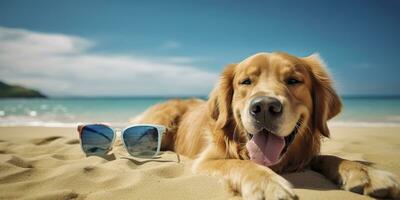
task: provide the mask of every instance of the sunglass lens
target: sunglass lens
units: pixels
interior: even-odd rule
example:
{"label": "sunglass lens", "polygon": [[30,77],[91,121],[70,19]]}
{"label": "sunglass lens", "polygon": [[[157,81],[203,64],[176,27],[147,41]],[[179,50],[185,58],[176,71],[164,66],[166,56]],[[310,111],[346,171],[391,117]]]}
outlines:
{"label": "sunglass lens", "polygon": [[84,152],[88,155],[103,155],[107,153],[110,149],[111,146],[114,139],[114,134],[113,130],[109,127],[104,125],[87,125],[82,129],[81,138],[82,148]]}
{"label": "sunglass lens", "polygon": [[123,139],[126,147],[129,153],[133,156],[138,157],[142,157],[146,158],[154,156],[157,152],[158,142],[159,137],[157,128],[150,126],[137,126],[126,129],[123,134]]}

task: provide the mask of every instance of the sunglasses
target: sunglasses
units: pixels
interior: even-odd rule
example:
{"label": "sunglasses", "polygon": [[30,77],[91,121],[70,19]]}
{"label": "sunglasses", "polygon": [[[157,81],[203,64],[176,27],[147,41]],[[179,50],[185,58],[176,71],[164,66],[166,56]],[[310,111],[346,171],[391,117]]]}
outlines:
{"label": "sunglasses", "polygon": [[[137,125],[129,126],[121,131],[121,139],[123,143],[125,148],[130,155],[134,157],[145,158],[152,158],[158,155],[160,151],[162,136],[165,131],[165,127],[160,125],[144,124],[139,124]],[[116,131],[108,126],[103,124],[89,124],[87,125],[79,125],[78,130],[81,142],[82,149],[87,156],[93,155],[102,156],[108,153],[112,148],[114,141],[116,137]]]}

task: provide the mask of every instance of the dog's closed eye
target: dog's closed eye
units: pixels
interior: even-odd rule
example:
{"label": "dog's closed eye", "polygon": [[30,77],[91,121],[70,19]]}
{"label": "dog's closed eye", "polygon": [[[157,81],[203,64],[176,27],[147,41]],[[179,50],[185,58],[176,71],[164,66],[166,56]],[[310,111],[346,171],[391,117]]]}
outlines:
{"label": "dog's closed eye", "polygon": [[296,78],[292,77],[291,77],[287,79],[286,82],[287,85],[295,85],[303,83],[302,82],[302,81]]}
{"label": "dog's closed eye", "polygon": [[246,78],[241,81],[240,82],[241,85],[250,85],[252,82],[250,78]]}

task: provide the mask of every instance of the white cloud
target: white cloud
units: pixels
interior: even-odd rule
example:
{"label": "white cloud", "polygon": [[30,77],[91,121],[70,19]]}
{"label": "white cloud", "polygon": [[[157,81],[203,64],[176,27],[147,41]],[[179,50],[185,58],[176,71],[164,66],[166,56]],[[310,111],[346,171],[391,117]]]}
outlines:
{"label": "white cloud", "polygon": [[38,89],[49,95],[83,95],[87,96],[96,95],[204,95],[208,93],[217,80],[217,74],[199,69],[190,65],[190,58],[181,59],[171,58],[182,62],[163,62],[157,58],[141,57],[133,55],[119,54],[96,54],[89,51],[91,47],[95,46],[95,42],[82,38],[68,35],[43,33],[20,29],[0,27],[0,79],[8,82],[21,84]]}

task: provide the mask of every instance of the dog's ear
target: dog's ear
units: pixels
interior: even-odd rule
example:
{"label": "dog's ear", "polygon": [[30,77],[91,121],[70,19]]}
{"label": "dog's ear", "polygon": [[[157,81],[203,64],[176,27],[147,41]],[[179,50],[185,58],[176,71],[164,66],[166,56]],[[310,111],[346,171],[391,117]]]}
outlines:
{"label": "dog's ear", "polygon": [[229,64],[224,70],[220,77],[218,84],[212,92],[211,92],[208,103],[208,110],[212,118],[216,120],[216,124],[217,128],[223,129],[227,125],[229,120],[232,115],[231,105],[233,93],[233,85],[234,73],[236,64]]}
{"label": "dog's ear", "polygon": [[320,133],[326,137],[330,136],[329,130],[327,125],[327,121],[337,115],[341,111],[342,105],[341,101],[339,97],[335,91],[332,85],[332,81],[326,69],[325,65],[323,61],[318,54],[311,54],[313,55],[303,58],[306,63],[308,67],[312,81],[312,88],[313,110],[313,122],[314,130],[318,130]]}

